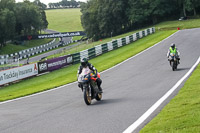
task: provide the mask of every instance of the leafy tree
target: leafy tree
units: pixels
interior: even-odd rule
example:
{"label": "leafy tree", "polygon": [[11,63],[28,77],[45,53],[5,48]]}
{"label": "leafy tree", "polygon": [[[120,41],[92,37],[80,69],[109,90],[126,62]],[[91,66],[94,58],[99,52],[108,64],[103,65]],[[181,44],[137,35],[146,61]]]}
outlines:
{"label": "leafy tree", "polygon": [[6,42],[7,41],[13,38],[15,33],[15,22],[16,24],[14,12],[9,10],[10,9],[4,9],[0,11],[0,30],[1,28],[0,33],[0,45],[1,43],[0,47],[1,47],[5,46]]}
{"label": "leafy tree", "polygon": [[54,8],[53,3],[50,3],[48,4],[50,8]]}
{"label": "leafy tree", "polygon": [[106,37],[111,36],[111,34],[116,35],[126,31],[129,27],[128,17],[126,15],[126,10],[123,9],[128,5],[127,1],[119,0],[118,1],[114,0],[91,0],[93,1],[88,1],[88,3],[86,4],[82,4],[81,7],[82,17],[81,15],[82,24],[84,28],[87,35],[95,40]]}
{"label": "leafy tree", "polygon": [[30,0],[24,0],[24,2],[16,3],[15,4],[15,0],[0,0],[0,47],[2,47],[6,45],[6,41],[11,40],[12,40],[17,36],[23,35],[36,34],[43,29],[47,28],[48,24],[47,20],[46,19],[46,15],[44,11],[45,8],[46,10],[46,5],[40,2],[40,0],[36,0],[33,2],[28,1]]}
{"label": "leafy tree", "polygon": [[47,4],[46,6],[45,4],[40,2],[40,0],[34,0],[34,2],[33,3],[37,5],[40,9],[41,10],[45,10],[47,8]]}
{"label": "leafy tree", "polygon": [[98,25],[98,21],[96,21],[97,10],[96,11],[97,7],[97,4],[95,3],[99,0],[91,0],[93,1],[88,1],[88,3],[86,4],[82,4],[82,6],[81,13],[82,11],[81,21],[82,25],[85,30],[86,33],[89,38],[93,38],[94,40],[98,40],[100,38],[99,33],[100,31]]}
{"label": "leafy tree", "polygon": [[148,20],[147,16],[149,15],[145,13],[147,12],[146,11],[144,11],[148,9],[147,4],[145,4],[143,0],[133,0],[135,1],[129,0],[128,2],[131,8],[129,8],[127,9],[127,13],[129,20],[133,26],[134,23],[136,25],[142,23],[143,23]]}
{"label": "leafy tree", "polygon": [[160,20],[169,16],[169,17],[174,13],[176,12],[175,9],[173,2],[171,0],[165,1],[167,0],[146,0],[147,3],[149,3],[149,8],[147,12],[148,16],[151,16],[149,17],[153,19],[152,20],[153,24],[157,23]]}
{"label": "leafy tree", "polygon": [[76,2],[75,0],[67,1],[69,0],[63,0],[57,3],[49,3],[49,7],[52,8],[62,8],[60,7],[65,8],[74,7],[78,7],[78,6],[80,2]]}
{"label": "leafy tree", "polygon": [[42,19],[40,11],[38,6],[37,6],[33,3],[32,3],[29,1],[25,1],[22,3],[17,3],[17,11],[16,9],[17,21],[18,25],[20,25],[22,29],[22,34],[25,35],[33,34],[37,34],[40,29],[41,29],[42,23]]}
{"label": "leafy tree", "polygon": [[13,11],[15,10],[15,0],[0,0],[0,10],[7,8],[8,10]]}
{"label": "leafy tree", "polygon": [[16,20],[14,10],[15,12],[15,1],[13,0],[0,0],[0,47],[2,47],[6,45],[6,41],[9,41],[7,40],[13,39],[15,32],[15,26]]}
{"label": "leafy tree", "polygon": [[35,0],[34,3],[35,4],[39,7],[41,16],[41,20],[40,31],[43,29],[46,29],[48,26],[48,22],[46,16],[46,14],[44,10],[45,10],[47,6],[44,4],[39,1],[41,0]]}
{"label": "leafy tree", "polygon": [[196,9],[200,7],[200,1],[198,0],[185,0],[185,2],[186,10],[191,11],[193,11],[193,15],[196,16],[197,14]]}

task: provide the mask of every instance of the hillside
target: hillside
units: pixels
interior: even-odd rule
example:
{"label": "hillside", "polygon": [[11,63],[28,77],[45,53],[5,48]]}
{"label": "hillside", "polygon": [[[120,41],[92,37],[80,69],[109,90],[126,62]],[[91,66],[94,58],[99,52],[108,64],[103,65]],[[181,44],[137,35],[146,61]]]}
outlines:
{"label": "hillside", "polygon": [[65,32],[78,31],[82,31],[83,29],[81,25],[81,18],[80,20],[81,13],[79,8],[75,8],[77,9],[62,9],[48,10],[44,11],[46,12],[47,19],[49,23],[48,28],[49,29],[50,29],[61,32]]}

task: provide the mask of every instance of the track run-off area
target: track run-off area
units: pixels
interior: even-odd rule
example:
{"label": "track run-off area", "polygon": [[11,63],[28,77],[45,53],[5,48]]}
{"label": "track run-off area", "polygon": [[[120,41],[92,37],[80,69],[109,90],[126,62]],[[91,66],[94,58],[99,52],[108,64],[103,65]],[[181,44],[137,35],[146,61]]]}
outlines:
{"label": "track run-off area", "polygon": [[[83,94],[77,84],[77,82],[73,83],[51,90],[18,99],[0,103],[0,133],[71,133],[119,133],[138,132],[142,128],[176,95],[188,77],[184,80],[183,78],[188,72],[193,69],[195,63],[197,64],[200,54],[200,36],[200,29],[189,29],[179,31],[161,42],[116,66],[101,73],[101,77],[103,81],[102,87],[104,91],[102,101],[99,102],[95,101],[89,106],[85,105],[83,98]],[[166,56],[167,51],[171,43],[175,43],[181,53],[180,59],[180,64],[177,71],[172,71]],[[165,94],[175,87],[171,93],[156,107],[152,111],[151,109]],[[184,82],[179,82],[182,78]],[[177,82],[181,85],[176,86]]]}

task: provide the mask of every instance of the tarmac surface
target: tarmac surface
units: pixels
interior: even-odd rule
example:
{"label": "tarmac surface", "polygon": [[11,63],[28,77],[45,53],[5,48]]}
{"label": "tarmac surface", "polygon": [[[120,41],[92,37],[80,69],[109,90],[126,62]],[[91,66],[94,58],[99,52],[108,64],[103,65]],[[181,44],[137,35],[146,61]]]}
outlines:
{"label": "tarmac surface", "polygon": [[[188,30],[181,30],[169,38],[161,42],[156,46],[110,70],[101,73],[101,77],[103,81],[102,87],[104,91],[102,101],[98,102],[94,100],[92,105],[88,106],[84,103],[83,94],[80,88],[78,88],[77,83],[73,83],[54,90],[13,101],[4,103],[0,103],[0,133],[95,133],[121,133],[124,131],[141,116],[157,101],[177,83],[191,68],[200,56],[200,44],[199,46],[200,38],[200,29],[190,29]],[[169,47],[171,43],[175,43],[181,53],[180,59],[180,64],[177,71],[172,71],[166,56]],[[178,89],[143,123],[134,131],[137,132],[156,115],[160,112],[160,110],[178,93]],[[179,89],[184,85],[182,83]]]}

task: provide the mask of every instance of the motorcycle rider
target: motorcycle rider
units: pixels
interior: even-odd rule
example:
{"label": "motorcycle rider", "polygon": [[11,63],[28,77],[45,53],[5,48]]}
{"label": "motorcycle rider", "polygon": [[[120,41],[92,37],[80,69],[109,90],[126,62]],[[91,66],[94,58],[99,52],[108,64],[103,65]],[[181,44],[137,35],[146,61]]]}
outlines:
{"label": "motorcycle rider", "polygon": [[[103,92],[101,86],[102,80],[98,77],[97,76],[97,70],[92,64],[88,62],[87,58],[83,58],[82,60],[81,58],[81,64],[78,70],[77,77],[79,77],[79,76],[82,72],[83,68],[89,68],[94,74],[96,79],[97,85],[99,89],[99,92],[103,93],[101,92]],[[81,85],[79,84],[78,85],[81,89]]]}
{"label": "motorcycle rider", "polygon": [[[167,57],[170,62],[170,59],[169,58],[171,53],[174,53],[176,58],[177,58],[178,62],[179,65],[180,63],[180,56],[179,58],[180,54],[180,53],[178,49],[175,45],[175,43],[172,43],[167,53]],[[171,61],[170,64],[171,66]]]}

